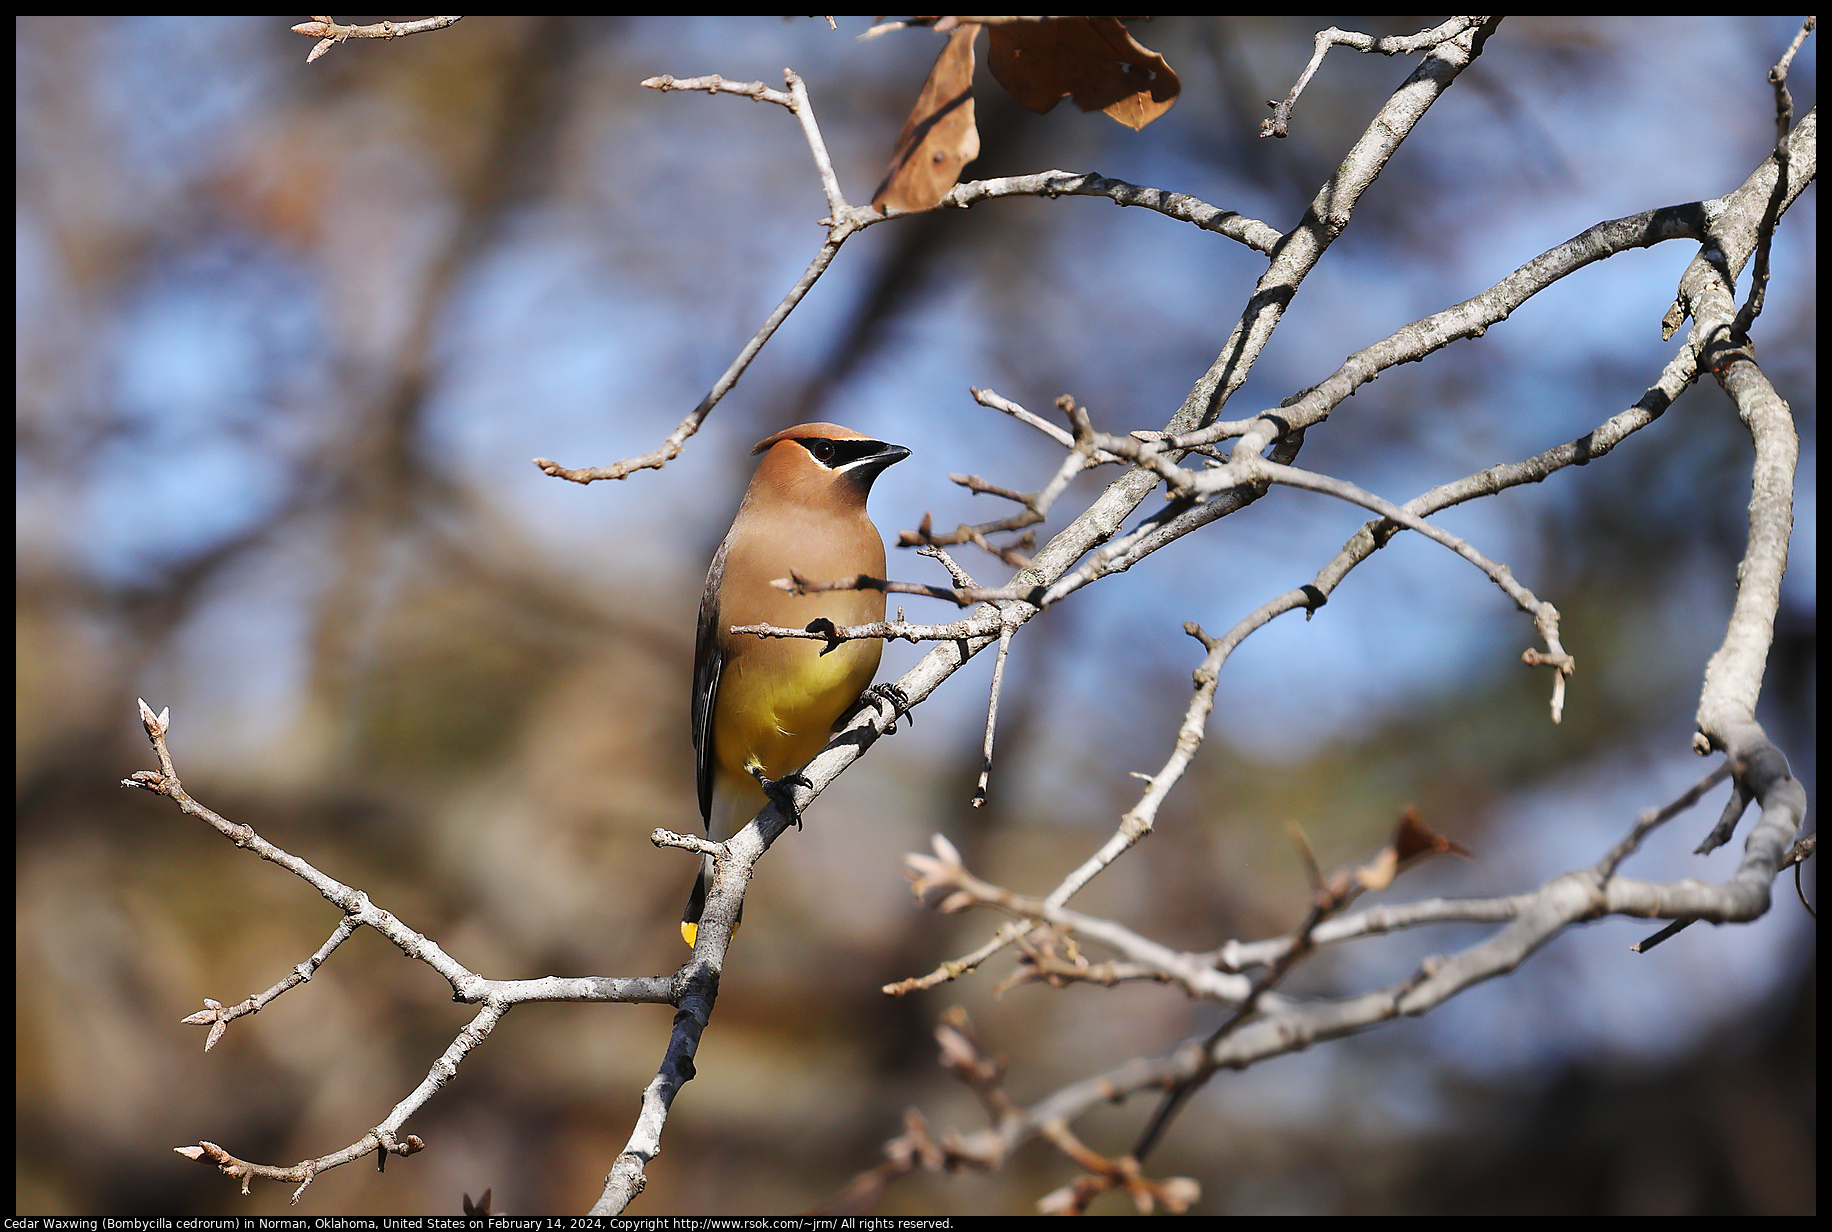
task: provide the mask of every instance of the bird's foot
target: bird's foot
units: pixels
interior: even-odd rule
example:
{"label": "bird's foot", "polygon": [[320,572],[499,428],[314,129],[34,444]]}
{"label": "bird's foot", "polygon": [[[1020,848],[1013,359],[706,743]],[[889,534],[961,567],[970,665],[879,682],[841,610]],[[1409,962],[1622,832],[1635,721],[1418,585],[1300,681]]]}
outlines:
{"label": "bird's foot", "polygon": [[884,682],[871,685],[861,693],[860,706],[884,703],[889,706],[891,719],[883,734],[888,735],[897,732],[897,720],[901,718],[913,725],[912,703],[906,692],[894,682]]}
{"label": "bird's foot", "polygon": [[794,790],[797,786],[807,789],[813,788],[811,783],[801,772],[795,772],[774,780],[768,779],[759,766],[750,766],[750,771],[767,797],[790,816],[799,831],[802,827],[801,810],[797,807],[794,797]]}

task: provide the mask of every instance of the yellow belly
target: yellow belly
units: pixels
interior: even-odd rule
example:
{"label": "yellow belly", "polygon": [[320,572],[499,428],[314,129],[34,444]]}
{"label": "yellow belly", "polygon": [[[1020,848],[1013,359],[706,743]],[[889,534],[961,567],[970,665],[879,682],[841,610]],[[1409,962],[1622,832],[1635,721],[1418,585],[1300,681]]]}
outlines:
{"label": "yellow belly", "polygon": [[750,767],[756,766],[772,781],[800,769],[826,745],[835,722],[851,707],[876,672],[882,645],[874,640],[843,643],[822,656],[820,642],[785,640],[770,648],[781,651],[781,660],[765,670],[745,670],[745,665],[729,662],[720,682],[713,720],[714,751],[723,778],[749,777]]}

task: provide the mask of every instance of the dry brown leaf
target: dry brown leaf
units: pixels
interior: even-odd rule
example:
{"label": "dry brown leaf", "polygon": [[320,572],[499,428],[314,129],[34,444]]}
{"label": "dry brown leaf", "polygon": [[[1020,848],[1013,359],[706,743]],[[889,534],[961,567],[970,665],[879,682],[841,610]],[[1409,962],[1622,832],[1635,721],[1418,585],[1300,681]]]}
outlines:
{"label": "dry brown leaf", "polygon": [[1355,871],[1356,880],[1367,890],[1386,889],[1401,870],[1422,859],[1437,854],[1450,853],[1468,857],[1472,854],[1460,844],[1433,831],[1422,822],[1415,809],[1409,806],[1404,809],[1394,831],[1392,843],[1380,851],[1370,863]]}
{"label": "dry brown leaf", "polygon": [[1395,831],[1393,844],[1403,865],[1428,855],[1450,853],[1468,858],[1472,853],[1456,842],[1433,831],[1423,823],[1415,809],[1409,806],[1404,809]]}
{"label": "dry brown leaf", "polygon": [[964,166],[978,156],[979,146],[971,88],[975,61],[973,45],[981,26],[964,22],[951,32],[898,139],[887,174],[870,203],[882,210],[920,210],[934,207],[956,183]]}
{"label": "dry brown leaf", "polygon": [[1040,22],[1003,23],[991,27],[989,65],[996,79],[1022,105],[1042,115],[1068,95],[1084,111],[1100,110],[1137,131],[1169,109],[1181,89],[1178,77],[1161,56],[1140,45],[1115,17],[1072,17]]}

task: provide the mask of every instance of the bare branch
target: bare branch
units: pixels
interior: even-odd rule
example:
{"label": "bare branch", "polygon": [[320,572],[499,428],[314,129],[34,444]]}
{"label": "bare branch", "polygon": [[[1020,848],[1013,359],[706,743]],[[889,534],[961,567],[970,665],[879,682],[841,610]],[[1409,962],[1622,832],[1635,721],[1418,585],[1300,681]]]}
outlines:
{"label": "bare branch", "polygon": [[1004,671],[1009,653],[1012,634],[1016,626],[1005,621],[1001,626],[999,647],[994,667],[986,719],[982,751],[982,763],[971,804],[977,808],[983,805],[987,797],[999,700],[1003,685]]}
{"label": "bare branch", "polygon": [[797,107],[791,94],[768,87],[760,81],[748,82],[731,82],[717,74],[681,79],[667,73],[645,79],[640,83],[642,87],[662,91],[705,91],[709,93],[726,93],[780,105],[793,112]]}
{"label": "bare branch", "polygon": [[[1197,381],[1164,432],[1173,439],[1215,422],[1227,400],[1242,382],[1282,316],[1282,305],[1347,224],[1354,205],[1396,146],[1479,52],[1478,40],[1467,35],[1442,46],[1390,98],[1313,202],[1306,224],[1293,232],[1257,285],[1252,301],[1212,365]],[[1159,545],[1252,502],[1261,493],[1253,487],[1238,488],[1193,509],[1173,503],[1125,537],[1102,548],[1088,564],[1070,573],[1075,561],[1110,538],[1159,482],[1155,471],[1140,467],[1122,477],[1039,553],[1032,568],[1020,572],[1019,581],[1041,580],[1050,584],[1037,610],[1110,573],[1122,571]],[[884,986],[891,995],[934,986],[972,970],[1023,932],[1022,924],[1007,924],[993,938],[962,959],[945,962],[927,975]],[[1150,830],[1148,825],[1122,823],[1116,833],[1048,897],[1059,906]],[[926,696],[926,687],[915,678],[949,674],[991,640],[970,642],[963,649],[949,643],[940,644],[899,683],[914,697]],[[1274,444],[1274,461],[1289,464],[1303,441],[1303,423],[1291,431],[1274,430],[1262,416],[1252,431],[1265,433],[1254,447],[1256,453]]]}
{"label": "bare branch", "polygon": [[865,574],[829,581],[810,580],[792,572],[788,579],[772,579],[771,586],[797,596],[832,592],[865,590],[917,595],[945,600],[964,608],[982,602],[1011,599],[1021,599],[1032,592],[1032,588],[952,588],[884,579]]}
{"label": "bare branch", "polygon": [[1759,230],[1749,293],[1733,324],[1732,335],[1745,335],[1762,311],[1769,278],[1769,258],[1774,233],[1783,205],[1786,164],[1790,156],[1788,137],[1793,121],[1793,99],[1786,82],[1792,59],[1816,24],[1816,17],[1809,16],[1782,57],[1769,71],[1768,77],[1775,94],[1776,140],[1773,155],[1782,170],[1770,195]]}
{"label": "bare branch", "polygon": [[[1140,1092],[1172,1088],[1222,1068],[1237,1068],[1363,1030],[1384,1021],[1426,1013],[1473,985],[1511,971],[1563,930],[1610,914],[1646,918],[1707,919],[1717,923],[1751,920],[1766,911],[1771,883],[1787,857],[1797,816],[1780,808],[1764,814],[1734,875],[1717,887],[1693,879],[1661,885],[1604,874],[1601,866],[1570,871],[1527,893],[1503,899],[1384,908],[1313,927],[1308,944],[1385,931],[1390,927],[1455,919],[1506,921],[1494,934],[1451,956],[1428,959],[1408,978],[1376,990],[1335,1000],[1261,1002],[1261,1013],[1230,1032],[1190,1038],[1158,1056],[1133,1059],[1103,1073],[1070,1084],[975,1135],[956,1138],[987,1158],[1002,1158],[1049,1126]],[[1255,961],[1278,963],[1301,947],[1296,936],[1258,945]],[[1003,909],[1041,910],[1045,904],[1021,900],[1000,902]],[[975,898],[997,898],[996,886]]]}
{"label": "bare branch", "polygon": [[[1037,196],[1051,199],[1063,196],[1103,196],[1121,206],[1142,207],[1225,237],[1261,253],[1271,253],[1283,235],[1266,223],[1211,205],[1189,195],[1133,184],[1095,174],[1049,171],[956,184],[942,199],[938,208],[968,209],[984,201],[1019,196]],[[886,216],[893,217],[917,211],[892,211]]]}
{"label": "bare branch", "polygon": [[406,22],[385,21],[368,25],[354,26],[341,25],[326,17],[318,17],[291,27],[292,32],[320,39],[308,55],[306,63],[315,62],[333,46],[350,38],[373,39],[389,39],[447,28],[461,20],[461,16],[441,16]]}
{"label": "bare branch", "polygon": [[828,268],[844,241],[862,226],[878,218],[873,210],[855,211],[844,202],[803,82],[793,71],[784,70],[789,93],[768,90],[760,83],[729,83],[716,75],[682,81],[666,76],[647,79],[643,84],[656,89],[704,89],[714,93],[730,93],[787,106],[799,119],[829,201],[828,235],[805,271],[703,399],[657,449],[604,467],[568,469],[546,458],[536,458],[533,463],[550,476],[586,484],[601,479],[623,479],[642,469],[660,469],[680,454],[687,439],[695,434],[715,405],[733,388],[753,359]]}
{"label": "bare branch", "polygon": [[947,913],[974,906],[991,906],[1024,921],[1046,920],[1102,942],[1135,961],[1157,968],[1196,996],[1232,1004],[1241,1002],[1251,991],[1250,980],[1217,971],[1198,956],[1178,952],[1118,924],[1073,911],[1045,900],[1022,896],[973,876],[960,861],[959,854],[944,837],[932,836],[933,855],[912,853],[905,856],[906,873],[919,900],[933,891],[944,891],[936,909]]}
{"label": "bare branch", "polygon": [[1484,24],[1488,19],[1480,17],[1456,17],[1435,28],[1409,36],[1391,36],[1377,37],[1332,27],[1319,32],[1314,39],[1312,57],[1283,102],[1268,101],[1274,115],[1261,123],[1261,138],[1288,136],[1290,116],[1296,102],[1321,64],[1330,47],[1338,45],[1389,56],[1427,50]]}
{"label": "bare branch", "polygon": [[140,715],[161,770],[137,772],[121,784],[171,798],[185,814],[201,818],[243,848],[294,873],[345,913],[326,945],[275,986],[230,1008],[206,998],[205,1009],[184,1019],[187,1025],[207,1025],[206,1052],[220,1041],[230,1020],[257,1012],[280,995],[304,983],[359,926],[371,927],[394,943],[408,957],[425,963],[451,983],[456,1001],[481,1005],[479,1011],[434,1063],[421,1083],[396,1105],[385,1120],[339,1151],[291,1165],[265,1165],[242,1160],[209,1141],[175,1150],[189,1158],[213,1163],[226,1175],[241,1179],[244,1193],[254,1177],[298,1183],[294,1204],[317,1174],[376,1153],[412,1154],[425,1147],[420,1138],[398,1134],[408,1119],[449,1082],[460,1064],[514,1005],[527,1001],[582,1000],[676,1003],[676,981],[669,977],[628,978],[590,977],[568,980],[555,977],[529,981],[491,981],[462,967],[431,940],[370,901],[365,893],[333,880],[303,860],[271,844],[249,826],[231,822],[192,799],[181,785],[166,739],[171,725],[169,708],[156,714],[140,699]]}
{"label": "bare branch", "polygon": [[850,231],[839,231],[830,234],[800,278],[738,355],[702,401],[655,450],[625,459],[607,467],[568,469],[547,458],[536,458],[533,463],[550,476],[584,484],[605,479],[623,479],[640,470],[661,468],[680,454],[687,439],[694,435],[714,407],[735,384],[763,346],[826,270]]}

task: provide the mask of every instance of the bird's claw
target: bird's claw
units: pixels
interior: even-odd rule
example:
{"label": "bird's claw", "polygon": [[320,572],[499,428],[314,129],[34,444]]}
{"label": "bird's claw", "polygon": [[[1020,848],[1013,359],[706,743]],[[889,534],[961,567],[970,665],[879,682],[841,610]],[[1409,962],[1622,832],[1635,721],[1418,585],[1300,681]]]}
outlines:
{"label": "bird's claw", "polygon": [[768,799],[777,805],[790,816],[799,831],[802,827],[802,816],[794,797],[794,788],[798,786],[812,790],[812,784],[801,772],[794,772],[774,780],[768,779],[760,767],[753,766],[749,769]]}
{"label": "bird's claw", "polygon": [[900,686],[890,681],[870,685],[861,695],[861,704],[883,703],[889,705],[891,718],[883,734],[889,735],[897,732],[897,722],[899,718],[906,720],[913,728],[913,713],[908,695]]}

